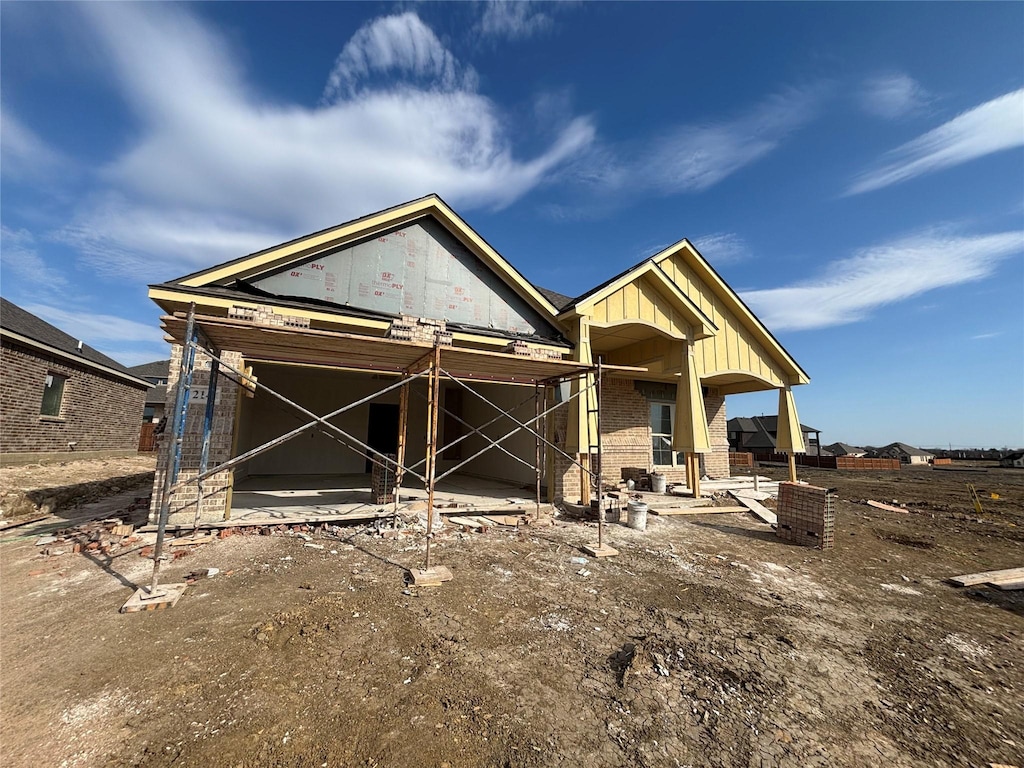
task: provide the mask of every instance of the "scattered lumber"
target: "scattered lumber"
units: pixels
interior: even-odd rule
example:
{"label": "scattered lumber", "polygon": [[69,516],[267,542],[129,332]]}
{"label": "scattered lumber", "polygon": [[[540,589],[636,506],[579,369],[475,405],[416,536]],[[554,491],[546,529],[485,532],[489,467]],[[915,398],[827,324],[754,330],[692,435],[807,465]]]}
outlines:
{"label": "scattered lumber", "polygon": [[675,508],[649,509],[649,513],[660,516],[699,515],[731,513],[744,512],[748,511],[745,507],[737,506],[704,506]]}
{"label": "scattered lumber", "polygon": [[0,521],[0,531],[1,531],[17,527],[48,518],[51,515],[47,514],[34,515],[6,520]]}
{"label": "scattered lumber", "polygon": [[752,513],[763,522],[770,525],[777,525],[778,521],[777,516],[774,512],[764,506],[757,500],[735,491],[729,493],[742,505],[744,510]]}
{"label": "scattered lumber", "polygon": [[474,529],[480,529],[486,527],[486,525],[471,517],[453,516],[449,516],[446,521],[455,525],[459,525]]}
{"label": "scattered lumber", "polygon": [[156,594],[151,597],[149,587],[140,587],[119,610],[123,613],[160,610],[174,607],[187,589],[187,583],[170,583],[159,586]]}
{"label": "scattered lumber", "polygon": [[987,586],[991,586],[1001,591],[1009,591],[1024,590],[1024,579],[1013,581],[1006,581],[993,583],[989,582],[986,583]]}
{"label": "scattered lumber", "polygon": [[449,581],[453,579],[453,575],[447,567],[443,566],[434,566],[429,569],[422,569],[414,568],[409,570],[411,583],[416,586],[439,586],[444,582]]}
{"label": "scattered lumber", "polygon": [[876,508],[892,512],[909,513],[908,509],[902,507],[898,507],[872,500],[867,500],[867,505]]}
{"label": "scattered lumber", "polygon": [[959,587],[973,586],[981,584],[988,584],[996,586],[1004,584],[1024,581],[1024,567],[981,572],[952,577],[948,581]]}

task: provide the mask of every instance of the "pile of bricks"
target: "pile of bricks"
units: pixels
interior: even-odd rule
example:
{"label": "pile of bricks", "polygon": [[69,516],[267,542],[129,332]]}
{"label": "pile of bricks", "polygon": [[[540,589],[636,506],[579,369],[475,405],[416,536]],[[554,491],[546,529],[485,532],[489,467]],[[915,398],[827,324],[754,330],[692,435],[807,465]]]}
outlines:
{"label": "pile of bricks", "polygon": [[777,509],[778,524],[776,532],[779,537],[805,546],[816,547],[825,550],[834,548],[835,506],[837,494],[832,490],[801,484],[784,482],[780,484]]}
{"label": "pile of bricks", "polygon": [[391,323],[388,333],[388,338],[397,340],[421,343],[437,344],[443,346],[452,346],[452,333],[447,330],[445,321],[402,315]]}
{"label": "pile of bricks", "polygon": [[258,305],[254,308],[237,305],[233,305],[228,312],[228,318],[244,320],[251,322],[257,325],[300,328],[310,328],[310,322],[308,318],[276,313],[272,307],[265,305]]}
{"label": "pile of bricks", "polygon": [[530,343],[520,340],[516,340],[509,343],[503,350],[505,353],[532,359],[547,360],[562,360],[562,354],[557,350]]}
{"label": "pile of bricks", "polygon": [[[36,542],[41,557],[51,557],[74,553],[84,552],[110,556],[140,540],[134,535],[134,526],[119,517],[112,518],[87,522],[73,528],[61,529],[52,535],[41,536]],[[135,509],[146,509],[150,500],[146,497],[139,497],[121,511],[128,520]]]}
{"label": "pile of bricks", "polygon": [[[389,464],[379,461],[374,461],[372,465],[371,480],[371,495],[375,504],[394,504],[395,473],[394,464]],[[395,454],[385,454],[387,458],[394,462],[397,458]]]}

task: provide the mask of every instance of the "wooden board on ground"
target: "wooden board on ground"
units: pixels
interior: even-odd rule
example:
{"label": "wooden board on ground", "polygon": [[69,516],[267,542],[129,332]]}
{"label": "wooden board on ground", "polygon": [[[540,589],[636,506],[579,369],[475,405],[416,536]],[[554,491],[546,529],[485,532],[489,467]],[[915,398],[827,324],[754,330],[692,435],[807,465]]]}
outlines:
{"label": "wooden board on ground", "polygon": [[522,523],[523,518],[519,515],[481,515],[479,518],[494,524],[516,527]]}
{"label": "wooden board on ground", "polygon": [[1015,582],[1024,579],[1024,567],[967,574],[950,578],[949,581],[958,586],[971,586],[988,583],[991,584],[1009,582]]}
{"label": "wooden board on ground", "polygon": [[[391,518],[396,514],[392,511],[383,512],[375,509],[371,511],[354,511],[347,513],[332,513],[271,517],[242,517],[219,521],[201,522],[198,526],[200,530],[218,530],[226,528],[333,523]],[[193,524],[169,525],[165,528],[168,534],[191,533],[194,528]],[[158,530],[156,524],[149,524],[136,530],[140,533],[152,533]]]}
{"label": "wooden board on ground", "polygon": [[24,525],[48,518],[50,514],[42,514],[37,515],[0,521],[0,531]]}
{"label": "wooden board on ground", "polygon": [[867,505],[876,508],[888,511],[903,513],[908,513],[909,509],[894,506],[872,500],[867,500]]}
{"label": "wooden board on ground", "polygon": [[1024,590],[1024,579],[1019,580],[996,582],[987,582],[986,584],[1002,591],[1009,591]]}
{"label": "wooden board on ground", "polygon": [[485,527],[486,525],[473,518],[458,516],[448,516],[445,521],[452,524],[464,526],[475,529],[480,529]]}
{"label": "wooden board on ground", "polygon": [[121,608],[120,612],[125,613],[160,610],[170,607],[173,608],[184,593],[187,588],[186,583],[171,583],[160,585],[157,589],[158,594],[150,599],[149,594],[150,587],[140,587]]}
{"label": "wooden board on ground", "polygon": [[592,557],[599,558],[614,556],[618,554],[619,551],[605,544],[600,546],[582,546],[581,550],[588,555]]}
{"label": "wooden board on ground", "polygon": [[743,495],[738,492],[731,492],[731,495],[741,504],[763,522],[770,525],[777,525],[778,519],[775,513],[762,505],[756,500]]}
{"label": "wooden board on ground", "polygon": [[412,584],[416,586],[438,586],[444,582],[449,581],[453,579],[453,575],[447,567],[443,566],[434,566],[429,569],[422,569],[414,568],[409,570]]}
{"label": "wooden board on ground", "polygon": [[211,534],[194,537],[180,537],[167,540],[166,543],[170,546],[175,547],[204,544],[211,542],[218,538],[214,535]]}
{"label": "wooden board on ground", "polygon": [[739,506],[724,506],[722,507],[710,506],[667,508],[656,509],[652,508],[649,510],[651,514],[662,516],[699,515],[746,512],[747,508]]}

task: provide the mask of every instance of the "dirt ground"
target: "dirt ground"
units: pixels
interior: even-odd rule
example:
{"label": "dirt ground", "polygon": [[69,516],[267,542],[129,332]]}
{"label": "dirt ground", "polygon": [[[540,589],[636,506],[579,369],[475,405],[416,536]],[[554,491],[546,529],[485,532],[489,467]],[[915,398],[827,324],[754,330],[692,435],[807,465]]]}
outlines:
{"label": "dirt ground", "polygon": [[122,457],[61,462],[47,462],[0,467],[0,516],[12,518],[36,513],[46,503],[58,510],[97,499],[130,487],[137,487],[139,479],[149,473],[154,473],[156,461],[155,452]]}
{"label": "dirt ground", "polygon": [[[192,585],[175,608],[153,613],[118,614],[136,584],[147,583],[152,563],[133,551],[109,560],[84,553],[40,559],[34,541],[42,526],[8,532],[0,545],[2,636],[0,743],[6,766],[449,766],[986,766],[990,763],[1024,764],[1024,592],[952,588],[944,579],[968,572],[1024,566],[1024,471],[991,469],[981,474],[910,469],[895,473],[805,471],[802,479],[840,491],[835,550],[823,552],[784,543],[751,515],[729,514],[652,518],[646,533],[609,525],[609,539],[620,556],[580,564],[578,545],[596,541],[593,525],[563,521],[553,528],[492,529],[486,533],[441,533],[435,560],[450,567],[456,578],[439,588],[406,587],[402,568],[422,564],[422,535],[379,538],[361,528],[310,543],[293,536],[235,536],[206,545],[165,567],[168,581],[200,568],[219,567],[220,574]],[[858,503],[866,498],[907,503],[915,513],[892,513]],[[966,482],[977,485],[985,509],[979,518],[967,496]]]}

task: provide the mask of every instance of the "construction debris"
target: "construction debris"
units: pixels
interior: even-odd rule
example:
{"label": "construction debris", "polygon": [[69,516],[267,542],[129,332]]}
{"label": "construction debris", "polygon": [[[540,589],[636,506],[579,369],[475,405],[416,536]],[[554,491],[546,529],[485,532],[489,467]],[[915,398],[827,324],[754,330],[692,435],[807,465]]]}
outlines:
{"label": "construction debris", "polygon": [[1024,567],[982,572],[953,577],[948,580],[956,586],[963,587],[981,585],[991,586],[1001,590],[1015,590],[1024,589]]}

